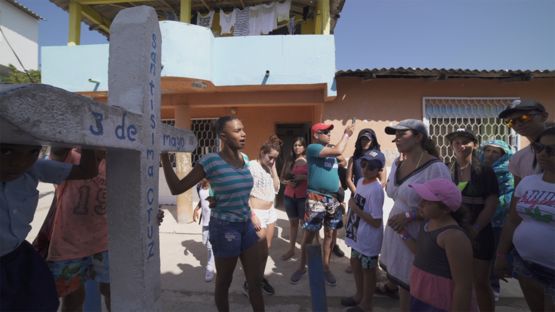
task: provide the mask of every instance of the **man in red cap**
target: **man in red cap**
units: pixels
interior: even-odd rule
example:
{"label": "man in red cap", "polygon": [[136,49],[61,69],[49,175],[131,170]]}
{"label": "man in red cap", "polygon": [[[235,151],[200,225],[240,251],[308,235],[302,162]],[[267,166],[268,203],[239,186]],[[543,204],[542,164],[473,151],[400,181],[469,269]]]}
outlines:
{"label": "man in red cap", "polygon": [[334,147],[330,146],[331,131],[334,126],[330,124],[318,123],[312,126],[311,131],[313,143],[307,147],[308,181],[307,197],[303,227],[304,231],[302,246],[302,255],[299,269],[293,273],[290,279],[291,284],[297,284],[306,271],[306,257],[305,246],[313,241],[314,238],[324,224],[325,236],[323,246],[324,253],[323,262],[326,282],[331,286],[335,286],[336,280],[330,269],[329,264],[334,231],[343,226],[340,203],[337,199],[337,194],[340,184],[338,173],[338,163],[336,157],[341,155],[345,149],[349,138],[353,133],[353,125],[347,126],[341,139]]}

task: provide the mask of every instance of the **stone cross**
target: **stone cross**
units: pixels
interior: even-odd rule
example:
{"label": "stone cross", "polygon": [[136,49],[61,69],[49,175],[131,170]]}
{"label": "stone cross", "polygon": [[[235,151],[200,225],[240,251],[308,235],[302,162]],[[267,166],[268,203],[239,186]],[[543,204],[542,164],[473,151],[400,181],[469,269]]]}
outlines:
{"label": "stone cross", "polygon": [[160,272],[159,235],[157,226],[159,155],[161,151],[193,152],[198,142],[191,131],[178,129],[160,123],[160,109],[161,37],[155,10],[144,5],[120,11],[110,29],[109,94],[108,105],[99,104],[85,97],[46,85],[0,85],[0,142],[22,144],[48,144],[60,146],[81,146],[107,149],[107,206],[108,216],[112,311],[153,311],[158,309],[157,304],[160,293]]}

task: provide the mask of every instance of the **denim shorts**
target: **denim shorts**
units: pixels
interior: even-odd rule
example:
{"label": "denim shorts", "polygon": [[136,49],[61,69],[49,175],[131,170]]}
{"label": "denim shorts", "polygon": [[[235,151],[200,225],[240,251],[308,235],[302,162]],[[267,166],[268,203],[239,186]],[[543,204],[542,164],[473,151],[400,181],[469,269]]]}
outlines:
{"label": "denim shorts", "polygon": [[231,222],[211,217],[209,225],[209,240],[212,246],[213,253],[216,258],[236,257],[243,253],[243,252],[257,243],[259,238],[250,219],[242,222]]}
{"label": "denim shorts", "polygon": [[319,231],[323,224],[327,229],[334,230],[339,229],[343,227],[341,203],[333,196],[310,192],[307,192],[307,197],[305,209],[303,228],[308,231],[315,232]]}
{"label": "denim shorts", "polygon": [[361,264],[363,269],[373,269],[377,268],[378,264],[378,256],[376,256],[370,257],[362,254],[353,248],[351,248],[351,259],[357,259],[359,260]]}
{"label": "denim shorts", "polygon": [[524,260],[518,253],[515,248],[513,251],[513,274],[516,274],[518,276],[522,276],[533,279],[539,283],[544,287],[545,294],[550,296],[551,300],[555,300],[555,270],[530,261]]}
{"label": "denim shorts", "polygon": [[305,208],[306,198],[294,198],[286,196],[284,196],[284,203],[286,212],[289,219],[300,219],[304,218]]}

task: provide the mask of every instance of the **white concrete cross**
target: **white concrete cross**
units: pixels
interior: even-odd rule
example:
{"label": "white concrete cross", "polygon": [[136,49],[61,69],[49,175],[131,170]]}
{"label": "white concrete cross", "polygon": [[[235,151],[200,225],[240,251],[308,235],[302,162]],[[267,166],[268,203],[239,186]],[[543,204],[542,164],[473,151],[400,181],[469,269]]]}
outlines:
{"label": "white concrete cross", "polygon": [[110,29],[109,94],[108,105],[99,104],[85,97],[46,85],[0,85],[0,143],[68,145],[107,148],[107,199],[112,305],[112,311],[155,311],[160,293],[160,274],[159,235],[157,226],[159,157],[161,151],[191,152],[196,148],[197,140],[191,131],[178,129],[160,123],[160,107],[161,37],[155,10],[144,5],[120,11]]}

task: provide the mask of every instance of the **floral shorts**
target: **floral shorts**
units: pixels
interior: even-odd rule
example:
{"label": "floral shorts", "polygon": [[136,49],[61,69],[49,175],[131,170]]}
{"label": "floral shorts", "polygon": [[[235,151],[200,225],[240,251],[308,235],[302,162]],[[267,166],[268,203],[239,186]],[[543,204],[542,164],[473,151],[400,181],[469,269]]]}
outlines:
{"label": "floral shorts", "polygon": [[305,207],[304,222],[303,228],[308,231],[318,232],[321,228],[323,224],[325,228],[332,230],[339,229],[343,227],[341,203],[333,196],[310,192],[307,192],[306,205]]}
{"label": "floral shorts", "polygon": [[109,258],[108,251],[104,251],[90,256],[77,259],[54,261],[49,261],[48,265],[53,275],[56,285],[57,292],[59,297],[64,297],[77,290],[88,279],[93,279],[100,283],[110,283],[109,268]]}
{"label": "floral shorts", "polygon": [[362,254],[353,248],[351,248],[351,259],[357,259],[359,260],[361,264],[363,269],[373,269],[377,268],[378,264],[378,256],[374,256],[370,257]]}

